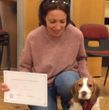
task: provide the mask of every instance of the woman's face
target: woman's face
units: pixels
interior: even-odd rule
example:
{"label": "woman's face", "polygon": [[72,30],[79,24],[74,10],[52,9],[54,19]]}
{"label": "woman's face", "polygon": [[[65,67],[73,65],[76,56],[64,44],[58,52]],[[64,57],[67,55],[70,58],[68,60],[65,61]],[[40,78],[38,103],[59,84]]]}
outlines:
{"label": "woman's face", "polygon": [[65,12],[61,10],[57,9],[58,10],[52,10],[48,12],[46,18],[45,17],[46,22],[46,26],[48,31],[51,36],[56,37],[60,37],[61,35],[64,31],[66,26],[67,16]]}

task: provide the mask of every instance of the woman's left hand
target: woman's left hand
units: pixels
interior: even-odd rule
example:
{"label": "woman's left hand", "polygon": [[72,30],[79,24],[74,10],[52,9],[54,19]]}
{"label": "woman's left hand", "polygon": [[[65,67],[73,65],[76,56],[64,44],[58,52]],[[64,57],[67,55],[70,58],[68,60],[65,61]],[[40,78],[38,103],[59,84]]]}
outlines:
{"label": "woman's left hand", "polygon": [[0,85],[0,92],[5,92],[10,90],[6,84],[2,83]]}

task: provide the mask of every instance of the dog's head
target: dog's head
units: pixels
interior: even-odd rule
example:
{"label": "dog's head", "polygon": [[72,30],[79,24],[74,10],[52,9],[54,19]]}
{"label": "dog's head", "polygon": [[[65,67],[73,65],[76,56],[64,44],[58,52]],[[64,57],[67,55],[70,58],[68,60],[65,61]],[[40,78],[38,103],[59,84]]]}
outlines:
{"label": "dog's head", "polygon": [[99,95],[99,88],[92,78],[80,78],[79,80],[75,82],[76,83],[72,86],[71,90],[73,97],[73,98],[75,101],[86,100],[90,100],[91,103],[95,103],[97,99],[97,98]]}

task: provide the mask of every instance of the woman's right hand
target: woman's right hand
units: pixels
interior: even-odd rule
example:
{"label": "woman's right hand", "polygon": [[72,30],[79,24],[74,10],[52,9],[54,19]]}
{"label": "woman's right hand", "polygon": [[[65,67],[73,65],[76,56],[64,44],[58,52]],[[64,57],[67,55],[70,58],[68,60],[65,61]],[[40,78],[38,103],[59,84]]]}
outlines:
{"label": "woman's right hand", "polygon": [[5,92],[10,90],[6,84],[2,83],[0,85],[0,92]]}

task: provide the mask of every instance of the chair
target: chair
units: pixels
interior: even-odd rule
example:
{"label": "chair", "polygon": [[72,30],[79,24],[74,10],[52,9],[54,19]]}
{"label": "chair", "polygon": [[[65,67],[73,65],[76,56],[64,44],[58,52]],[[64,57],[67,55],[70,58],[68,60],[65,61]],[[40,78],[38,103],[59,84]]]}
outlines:
{"label": "chair", "polygon": [[10,60],[10,39],[9,41],[10,38],[9,33],[6,31],[2,29],[2,25],[1,18],[0,16],[0,66],[1,68],[3,55],[5,48],[6,50],[6,60],[7,66],[8,68],[6,69],[10,70],[11,65]]}
{"label": "chair", "polygon": [[[108,29],[105,25],[99,24],[85,24],[81,26],[80,25],[80,30],[82,31],[84,38],[85,47],[87,55],[91,57],[96,57],[109,58],[109,34]],[[104,81],[104,86],[106,83],[106,82],[109,70],[109,64],[108,62],[107,69]],[[91,42],[95,43],[96,46],[92,45],[91,47]]]}

